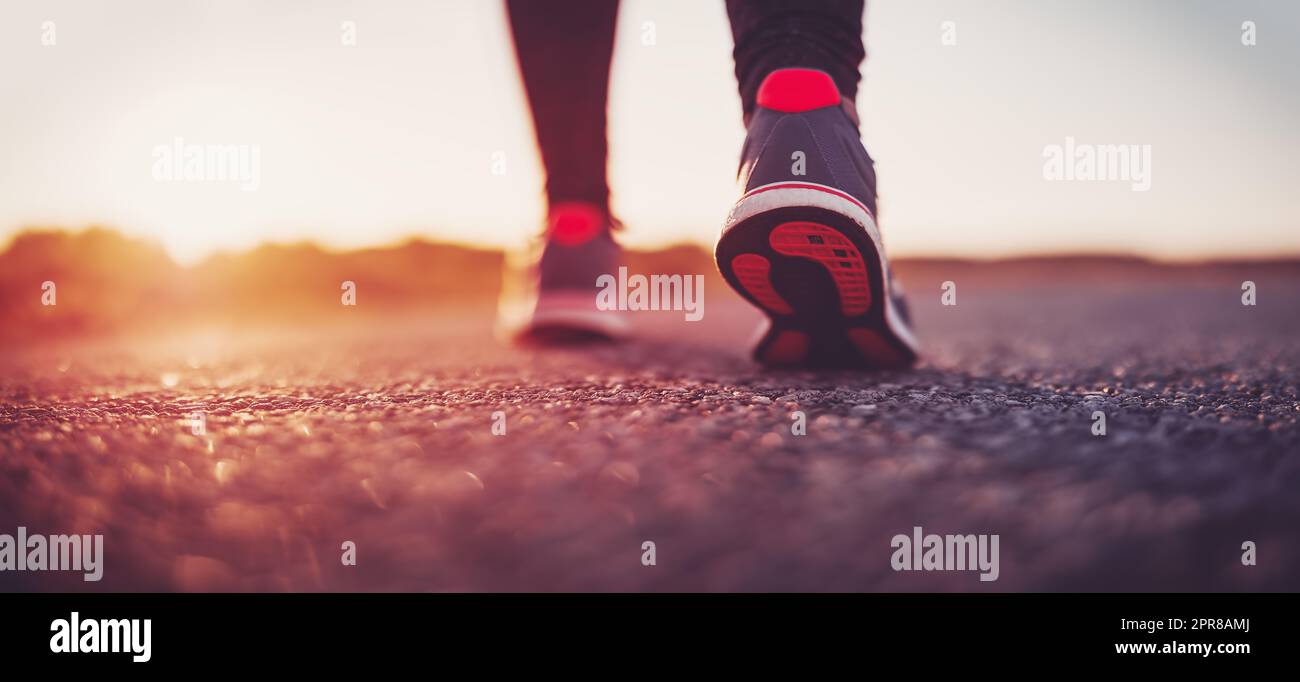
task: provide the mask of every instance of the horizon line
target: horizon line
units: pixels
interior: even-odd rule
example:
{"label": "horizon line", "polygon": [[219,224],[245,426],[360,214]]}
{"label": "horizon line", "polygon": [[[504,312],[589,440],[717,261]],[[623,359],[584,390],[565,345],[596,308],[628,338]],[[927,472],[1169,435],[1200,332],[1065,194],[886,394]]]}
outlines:
{"label": "horizon line", "polygon": [[[57,235],[78,236],[97,231],[111,234],[124,240],[146,244],[158,248],[177,266],[188,269],[215,258],[241,256],[266,248],[312,248],[331,255],[344,255],[370,251],[396,250],[414,244],[452,247],[482,252],[508,254],[525,250],[527,246],[508,247],[413,232],[391,239],[353,246],[347,246],[314,237],[295,239],[266,239],[244,248],[214,248],[196,259],[179,258],[157,235],[137,234],[110,225],[90,224],[77,228],[58,226],[25,226],[9,232],[0,247],[0,257],[8,253],[19,239],[32,235]],[[1137,261],[1155,265],[1184,266],[1254,263],[1300,263],[1300,250],[1271,254],[1250,253],[1215,257],[1204,255],[1174,256],[1159,256],[1136,250],[1123,251],[1087,250],[1006,250],[994,253],[970,254],[937,252],[901,253],[890,258],[893,262],[955,261],[977,263],[1060,260],[1088,260]],[[640,253],[657,253],[682,248],[695,248],[707,254],[713,251],[705,241],[685,239],[654,244],[623,244],[625,251]]]}

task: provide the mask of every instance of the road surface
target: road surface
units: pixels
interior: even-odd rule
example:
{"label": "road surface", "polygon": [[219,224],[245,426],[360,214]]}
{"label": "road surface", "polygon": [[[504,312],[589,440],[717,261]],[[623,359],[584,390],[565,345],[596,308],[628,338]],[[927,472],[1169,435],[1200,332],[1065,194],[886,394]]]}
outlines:
{"label": "road surface", "polygon": [[[639,342],[569,351],[516,349],[495,341],[486,314],[464,313],[390,323],[370,320],[288,334],[199,334],[170,339],[5,349],[0,394],[0,533],[103,533],[106,552],[103,581],[85,584],[77,573],[2,573],[0,588],[27,590],[543,590],[547,591],[672,590],[1252,590],[1300,588],[1300,399],[1300,291],[1294,284],[1261,292],[1259,306],[1242,306],[1234,289],[1045,287],[965,292],[956,307],[912,296],[928,356],[916,371],[880,374],[768,372],[749,364],[744,349],[757,318],[739,303],[715,303],[697,325],[674,313],[643,314]],[[999,578],[985,583],[972,571],[894,571],[890,538],[919,526],[927,533],[999,535]],[[356,566],[343,566],[343,542],[356,543]],[[1256,565],[1241,564],[1244,542],[1256,543]],[[792,434],[796,411],[806,416],[806,435]],[[1092,433],[1096,412],[1106,415],[1106,435]],[[493,435],[494,412],[504,413],[505,435]],[[654,542],[655,565],[643,566],[645,542]]]}

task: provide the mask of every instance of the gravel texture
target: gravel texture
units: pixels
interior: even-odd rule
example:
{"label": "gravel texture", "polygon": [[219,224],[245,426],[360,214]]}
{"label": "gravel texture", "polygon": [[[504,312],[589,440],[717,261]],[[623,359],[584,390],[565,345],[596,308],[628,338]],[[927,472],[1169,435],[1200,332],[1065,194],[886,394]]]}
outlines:
{"label": "gravel texture", "polygon": [[[1234,291],[1176,288],[1108,291],[1081,287],[964,293],[957,307],[913,299],[928,356],[916,371],[882,374],[767,372],[744,357],[756,316],[738,304],[715,303],[697,325],[674,314],[646,314],[640,340],[625,345],[567,350],[516,349],[495,341],[484,313],[392,324],[360,323],[302,333],[228,336],[214,332],[161,340],[5,350],[0,377],[0,532],[104,533],[107,556],[102,583],[82,583],[79,574],[0,573],[0,588],[27,590],[848,590],[1292,590],[1300,588],[1300,401],[1298,397],[1300,294],[1293,282],[1245,308]],[[982,583],[974,572],[894,572],[890,539],[916,526],[935,533],[998,533],[1001,577]],[[341,565],[342,542],[356,542],[357,566]],[[1257,544],[1258,565],[1240,564],[1244,541]],[[641,565],[644,541],[655,542],[656,566]],[[792,435],[793,413],[806,414],[806,436]],[[194,435],[189,416],[204,413],[207,433]],[[1106,414],[1106,435],[1091,433],[1096,411]],[[497,410],[505,414],[506,435],[491,432]]]}

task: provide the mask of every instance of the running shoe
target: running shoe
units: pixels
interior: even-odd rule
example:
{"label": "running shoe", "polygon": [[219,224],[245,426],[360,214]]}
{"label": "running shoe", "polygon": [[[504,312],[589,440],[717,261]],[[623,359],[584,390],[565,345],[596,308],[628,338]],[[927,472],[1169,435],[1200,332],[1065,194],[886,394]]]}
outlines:
{"label": "running shoe", "polygon": [[612,235],[613,220],[606,211],[587,203],[567,202],[552,206],[540,247],[533,250],[523,265],[508,264],[507,279],[500,308],[500,330],[518,342],[546,345],[565,345],[618,340],[627,334],[628,324],[622,312],[597,309],[597,277],[618,272],[621,250]]}
{"label": "running shoe", "polygon": [[774,71],[761,84],[743,148],[740,175],[744,191],[727,218],[715,250],[716,263],[727,282],[746,299],[764,311],[769,319],[753,352],[756,361],[773,366],[878,369],[909,367],[918,358],[918,347],[900,291],[891,278],[876,220],[875,178],[872,161],[862,144],[854,116],[830,76],[823,71],[791,68]]}

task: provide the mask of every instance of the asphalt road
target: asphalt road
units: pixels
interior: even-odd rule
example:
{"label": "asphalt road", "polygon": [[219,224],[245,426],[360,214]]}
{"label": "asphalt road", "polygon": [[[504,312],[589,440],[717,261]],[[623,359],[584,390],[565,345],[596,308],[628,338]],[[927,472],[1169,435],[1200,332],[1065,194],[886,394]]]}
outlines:
{"label": "asphalt road", "polygon": [[[518,349],[496,342],[482,313],[382,324],[366,321],[290,335],[222,336],[5,350],[0,377],[0,532],[104,533],[104,581],[84,584],[76,574],[1,573],[4,589],[119,590],[1243,590],[1300,589],[1300,399],[1300,291],[1293,285],[1269,290],[1256,307],[1243,307],[1235,290],[1047,288],[966,293],[955,308],[913,298],[928,357],[915,371],[884,374],[772,373],[749,364],[744,349],[756,317],[739,305],[714,304],[697,325],[668,313],[642,316],[643,338],[628,345],[567,351]],[[919,526],[928,532],[999,535],[999,580],[982,583],[975,572],[905,572],[891,570],[891,538]],[[1256,542],[1257,565],[1242,566],[1242,543]],[[356,566],[341,565],[344,541],[356,543]],[[806,435],[791,434],[795,411],[806,414]],[[645,541],[655,542],[655,566],[641,565]],[[495,411],[505,413],[506,435],[492,434]],[[1097,410],[1106,414],[1106,435],[1091,432]],[[193,413],[205,414],[205,433],[192,433]]]}

